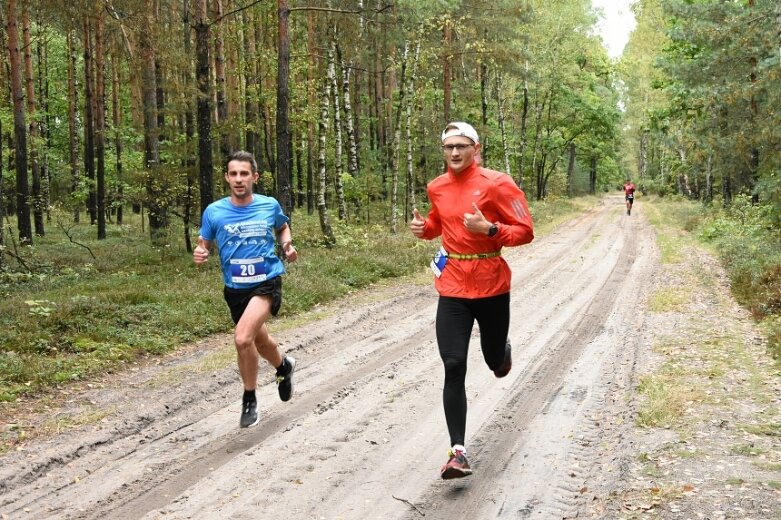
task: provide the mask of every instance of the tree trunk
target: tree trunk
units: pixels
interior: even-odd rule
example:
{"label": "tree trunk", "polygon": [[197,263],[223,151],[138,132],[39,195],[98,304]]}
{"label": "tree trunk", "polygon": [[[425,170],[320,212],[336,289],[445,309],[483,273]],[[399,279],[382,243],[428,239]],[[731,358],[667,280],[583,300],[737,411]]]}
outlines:
{"label": "tree trunk", "polygon": [[[749,79],[751,84],[750,89],[750,122],[752,130],[751,134],[755,136],[761,133],[760,129],[755,129],[758,112],[758,103],[756,97],[755,91],[757,80],[757,69],[758,61],[756,56],[749,57],[750,70]],[[758,174],[760,162],[760,153],[758,147],[753,146],[750,153],[748,180],[748,187],[751,194],[751,199],[753,204],[759,204],[759,193],[755,191],[756,186],[759,174]],[[748,8],[752,10],[755,6],[755,0],[748,0]]]}
{"label": "tree trunk", "polygon": [[[484,129],[488,128],[488,105],[489,87],[488,78],[489,76],[488,67],[485,61],[481,61],[478,68],[480,79],[481,111],[481,118],[482,128]],[[487,135],[484,132],[481,138],[481,146],[480,157],[482,165],[487,165],[490,152],[489,139]]]}
{"label": "tree trunk", "polygon": [[354,179],[358,173],[358,152],[353,115],[349,85],[350,81],[350,71],[351,65],[345,64],[342,55],[340,46],[335,44],[336,55],[342,71],[342,94],[346,132],[348,145],[347,148],[348,155],[347,164],[347,171]]}
{"label": "tree trunk", "polygon": [[256,100],[259,94],[257,63],[257,53],[254,33],[252,29],[254,21],[251,13],[245,11],[243,23],[243,39],[245,56],[244,75],[245,93],[244,100],[245,122],[245,149],[255,155],[260,172],[264,171],[263,162],[264,158],[260,144],[260,121],[259,112]]}
{"label": "tree trunk", "polygon": [[398,207],[398,189],[399,175],[398,160],[401,135],[401,115],[405,101],[406,71],[409,58],[409,41],[405,41],[402,62],[401,80],[399,83],[399,97],[394,120],[393,133],[390,155],[391,187],[391,224],[390,229],[391,233],[397,233]]}
{"label": "tree trunk", "polygon": [[68,113],[69,159],[71,174],[71,196],[74,202],[73,209],[73,219],[75,223],[80,223],[80,205],[77,201],[80,179],[80,174],[78,166],[78,141],[76,125],[77,111],[77,93],[75,79],[76,55],[72,32],[68,31],[67,35],[68,59],[67,76],[68,74]]}
{"label": "tree trunk", "polygon": [[706,168],[705,183],[705,187],[704,202],[710,204],[713,199],[713,155],[709,154],[707,158]]}
{"label": "tree trunk", "polygon": [[213,0],[213,10],[215,29],[214,43],[215,49],[214,64],[215,62],[214,72],[216,84],[216,105],[217,120],[220,130],[220,144],[219,142],[221,156],[226,158],[230,155],[231,151],[228,128],[226,128],[229,116],[229,110],[226,95],[226,78],[225,55],[224,26],[222,19],[224,12],[223,4],[222,0]]}
{"label": "tree trunk", "polygon": [[48,154],[52,147],[50,103],[51,98],[49,87],[49,38],[43,25],[39,23],[39,35],[36,48],[37,52],[38,76],[38,90],[40,94],[42,114],[39,124],[39,130],[41,138],[40,173],[42,184],[41,202],[46,214],[46,221],[51,224],[51,173]]}
{"label": "tree trunk", "polygon": [[8,0],[6,12],[6,32],[8,39],[7,44],[10,60],[10,71],[11,90],[14,112],[14,164],[16,172],[16,204],[17,226],[21,245],[32,245],[32,228],[29,198],[29,191],[27,167],[27,137],[25,115],[24,96],[22,84],[22,70],[16,9],[16,0]]}
{"label": "tree trunk", "polygon": [[407,88],[408,92],[406,100],[406,126],[407,162],[407,203],[405,206],[405,217],[411,214],[411,208],[416,208],[416,186],[413,165],[412,130],[412,107],[415,90],[414,89],[416,79],[417,67],[419,60],[421,43],[418,39],[416,46],[412,69],[409,81]]}
{"label": "tree trunk", "polygon": [[114,131],[115,159],[116,207],[116,222],[119,227],[123,224],[124,188],[123,183],[123,155],[122,126],[122,114],[119,101],[120,93],[120,87],[119,68],[116,55],[112,56],[112,116]]}
{"label": "tree trunk", "polygon": [[301,209],[304,205],[304,185],[303,181],[304,177],[303,164],[302,138],[300,132],[297,134],[294,133],[291,137],[294,144],[295,151],[296,175],[296,206]]}
{"label": "tree trunk", "polygon": [[529,103],[528,88],[528,60],[525,63],[525,72],[523,80],[523,98],[520,129],[520,146],[518,164],[518,173],[516,177],[516,184],[523,189],[523,173],[525,153],[527,145],[526,129]]}
{"label": "tree trunk", "polygon": [[141,65],[144,135],[145,164],[147,177],[146,187],[147,195],[147,202],[150,236],[154,244],[162,244],[165,240],[165,234],[168,222],[167,208],[163,199],[163,190],[162,181],[157,178],[160,164],[159,141],[157,121],[156,52],[152,43],[151,27],[153,27],[153,0],[146,0],[146,30],[141,31],[139,41],[139,49],[142,61]]}
{"label": "tree trunk", "polygon": [[[307,46],[308,56],[307,79],[307,96],[310,107],[314,107],[317,101],[315,87],[315,73],[317,65],[315,50],[315,17],[313,11],[309,11],[307,18]],[[307,190],[306,194],[307,202],[307,213],[310,215],[314,213],[315,207],[314,153],[314,142],[315,140],[314,123],[310,121],[307,124]]]}
{"label": "tree trunk", "polygon": [[452,30],[450,18],[446,18],[444,21],[443,35],[444,39],[442,63],[443,69],[443,94],[444,100],[443,113],[444,119],[443,126],[452,121],[450,116],[452,92],[451,86],[452,66]]}
{"label": "tree trunk", "polygon": [[[342,161],[343,149],[341,115],[340,96],[336,78],[335,67],[335,50],[336,44],[332,41],[331,45],[328,52],[328,69],[327,73],[329,82],[333,93],[334,107],[334,133],[335,137],[334,142],[335,149],[334,170],[334,179],[339,221],[343,221],[347,219],[347,214],[344,191],[342,176]],[[334,28],[334,36],[336,37],[336,28]]]}
{"label": "tree trunk", "polygon": [[200,203],[200,210],[201,214],[214,199],[213,164],[211,130],[211,88],[209,76],[209,52],[210,28],[207,16],[207,8],[208,0],[197,0],[196,5],[195,23],[196,43],[196,81],[198,88],[197,111]]}
{"label": "tree trunk", "polygon": [[31,51],[32,47],[30,34],[29,5],[23,7],[23,17],[22,21],[23,31],[25,79],[27,99],[27,116],[29,120],[29,157],[32,176],[32,192],[34,224],[35,235],[45,236],[40,166],[38,159],[38,149],[39,127],[37,119],[37,112],[35,92],[35,84]]}
{"label": "tree trunk", "polygon": [[101,9],[97,14],[96,20],[95,35],[96,107],[95,129],[96,145],[97,173],[96,207],[97,211],[97,237],[100,241],[106,238],[105,171],[105,73],[104,69],[105,59],[103,34],[104,28],[103,13]]}
{"label": "tree trunk", "polygon": [[589,189],[589,193],[592,195],[596,194],[597,167],[597,157],[592,157],[590,161]]}
{"label": "tree trunk", "polygon": [[[290,51],[290,43],[288,29],[288,20],[290,12],[287,0],[278,0],[278,64],[277,87],[276,133],[277,140],[276,155],[277,190],[279,202],[286,215],[290,215],[294,208],[291,186],[291,141],[289,123],[289,94],[288,90]],[[334,92],[337,97],[338,92]]]}
{"label": "tree trunk", "polygon": [[574,168],[576,156],[576,146],[574,142],[569,144],[568,150],[569,154],[567,172],[566,180],[567,182],[566,186],[568,198],[573,196],[573,190],[572,185]]}
{"label": "tree trunk", "polygon": [[[193,251],[191,233],[191,226],[194,203],[194,193],[197,180],[194,157],[189,153],[181,160],[185,173],[186,187],[182,217],[183,217],[183,234],[186,250],[189,254]],[[194,107],[192,101],[189,97],[184,100],[184,119],[185,149],[190,151],[195,133],[195,126]],[[183,0],[183,8],[182,39],[185,56],[191,56],[192,41],[190,13],[190,0]],[[193,70],[189,67],[183,67],[181,71],[181,80],[187,92],[191,90],[193,83]],[[216,0],[215,4],[221,4],[220,0]]]}
{"label": "tree trunk", "polygon": [[330,248],[336,243],[335,238],[329,222],[325,196],[327,187],[326,170],[326,146],[329,112],[330,83],[326,80],[323,86],[323,91],[321,95],[320,110],[320,118],[318,124],[318,178],[317,205],[321,230],[323,234],[326,246]]}
{"label": "tree trunk", "polygon": [[647,161],[648,163],[647,154],[648,139],[649,137],[648,132],[642,131],[640,138],[639,151],[639,163],[638,168],[640,180],[641,184],[644,181],[647,175]]}
{"label": "tree trunk", "polygon": [[4,184],[2,181],[3,177],[3,163],[2,159],[3,155],[2,144],[2,138],[3,134],[2,129],[2,118],[0,118],[0,269],[4,268],[4,256],[1,252],[4,247],[4,231],[5,211],[5,205],[4,192],[3,188]]}
{"label": "tree trunk", "polygon": [[510,161],[510,152],[507,140],[504,100],[501,95],[501,74],[497,74],[496,87],[496,94],[498,115],[498,119],[500,131],[504,164],[505,172],[512,177]]}
{"label": "tree trunk", "polygon": [[92,43],[91,26],[89,18],[85,17],[83,24],[83,30],[85,85],[84,84],[85,96],[84,106],[85,110],[84,127],[85,143],[84,160],[88,186],[88,210],[90,217],[90,224],[95,226],[97,218],[97,203],[95,191],[94,120],[94,90],[92,56]]}

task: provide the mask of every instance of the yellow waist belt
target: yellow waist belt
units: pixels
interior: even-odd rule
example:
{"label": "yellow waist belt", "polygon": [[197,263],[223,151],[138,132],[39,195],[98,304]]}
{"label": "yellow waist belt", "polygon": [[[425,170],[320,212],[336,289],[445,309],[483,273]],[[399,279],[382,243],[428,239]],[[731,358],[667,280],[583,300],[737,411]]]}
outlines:
{"label": "yellow waist belt", "polygon": [[462,254],[458,253],[452,253],[448,252],[447,256],[450,258],[462,260],[466,260],[483,259],[497,257],[501,255],[501,250],[497,251],[484,253]]}

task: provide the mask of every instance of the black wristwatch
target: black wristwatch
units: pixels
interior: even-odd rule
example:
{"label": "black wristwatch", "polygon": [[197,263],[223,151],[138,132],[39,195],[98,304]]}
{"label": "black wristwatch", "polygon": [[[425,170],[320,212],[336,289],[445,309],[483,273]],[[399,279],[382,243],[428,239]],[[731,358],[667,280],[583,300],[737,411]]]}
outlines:
{"label": "black wristwatch", "polygon": [[492,237],[496,235],[498,231],[498,227],[496,224],[492,224],[489,229],[487,235],[488,237]]}

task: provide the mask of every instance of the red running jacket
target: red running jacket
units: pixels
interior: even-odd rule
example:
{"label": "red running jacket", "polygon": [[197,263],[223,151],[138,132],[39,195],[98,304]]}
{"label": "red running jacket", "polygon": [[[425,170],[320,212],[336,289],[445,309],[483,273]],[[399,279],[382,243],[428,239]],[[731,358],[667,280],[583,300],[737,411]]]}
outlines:
{"label": "red running jacket", "polygon": [[[432,207],[425,220],[423,238],[429,240],[441,235],[443,248],[449,253],[466,254],[495,252],[506,246],[517,246],[531,242],[534,238],[532,221],[524,193],[507,174],[483,168],[474,163],[459,174],[453,174],[450,170],[431,181],[426,188]],[[464,260],[449,258],[441,276],[435,279],[435,287],[441,296],[473,299],[500,295],[510,291],[511,273],[509,266],[501,256],[489,258]],[[464,228],[464,213],[475,213],[471,205],[474,201],[487,220],[497,225],[499,232],[492,237],[471,233]]]}

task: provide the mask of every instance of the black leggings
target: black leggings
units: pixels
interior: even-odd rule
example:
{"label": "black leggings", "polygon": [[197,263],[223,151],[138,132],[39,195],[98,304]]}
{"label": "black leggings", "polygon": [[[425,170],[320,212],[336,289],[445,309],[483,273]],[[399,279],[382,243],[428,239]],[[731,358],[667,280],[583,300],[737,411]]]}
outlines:
{"label": "black leggings", "polygon": [[466,424],[467,402],[465,388],[468,348],[474,321],[477,320],[480,331],[481,348],[485,362],[492,371],[498,368],[503,364],[510,317],[510,293],[486,298],[470,299],[447,297],[439,297],[436,319],[436,332],[440,355],[444,363],[445,375],[443,394],[444,409],[452,447],[457,444],[464,445]]}

